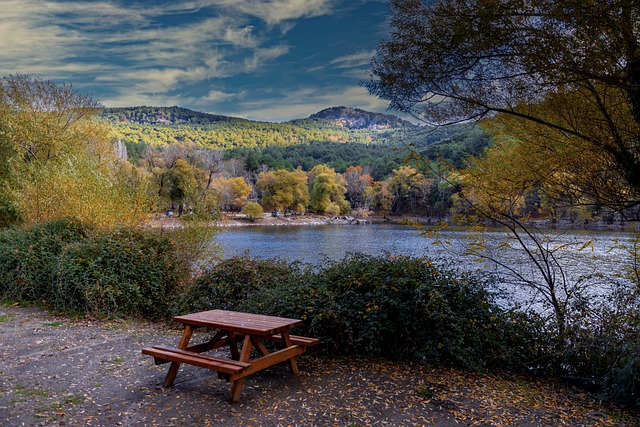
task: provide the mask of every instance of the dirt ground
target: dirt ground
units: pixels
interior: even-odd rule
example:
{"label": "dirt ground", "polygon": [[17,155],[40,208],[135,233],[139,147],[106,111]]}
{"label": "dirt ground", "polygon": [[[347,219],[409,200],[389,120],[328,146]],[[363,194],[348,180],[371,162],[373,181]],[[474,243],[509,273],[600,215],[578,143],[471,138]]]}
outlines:
{"label": "dirt ground", "polygon": [[638,417],[611,406],[601,405],[584,393],[557,385],[527,379],[471,374],[456,370],[387,362],[321,357],[308,353],[299,358],[300,375],[292,376],[285,366],[278,366],[246,378],[239,404],[229,404],[230,385],[218,379],[215,372],[189,366],[182,366],[173,388],[165,389],[161,385],[168,365],[154,366],[152,358],[141,354],[142,347],[160,344],[176,345],[181,332],[168,326],[135,322],[75,320],[50,314],[39,309],[22,307],[0,307],[0,424],[4,426],[356,426],[501,426],[505,425],[528,426],[640,426]]}

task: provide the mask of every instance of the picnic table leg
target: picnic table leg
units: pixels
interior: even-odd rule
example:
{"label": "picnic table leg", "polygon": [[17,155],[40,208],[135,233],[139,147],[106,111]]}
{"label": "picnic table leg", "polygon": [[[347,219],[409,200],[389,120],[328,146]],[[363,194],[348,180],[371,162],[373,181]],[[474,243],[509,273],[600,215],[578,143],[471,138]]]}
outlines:
{"label": "picnic table leg", "polygon": [[[249,361],[251,353],[253,347],[250,335],[246,335],[243,342],[242,351],[240,355],[240,361],[245,363]],[[233,404],[238,401],[242,387],[244,382],[244,377],[233,382],[231,392],[231,400]]]}
{"label": "picnic table leg", "polygon": [[[290,370],[294,375],[298,375],[299,371],[298,369],[297,360],[293,357],[288,361]],[[285,348],[291,347],[292,345],[290,338],[289,332],[287,331],[283,331],[281,335],[282,337],[282,341],[285,346]]]}
{"label": "picnic table leg", "polygon": [[[173,386],[174,381],[177,374],[180,366],[180,362],[171,362],[170,367],[163,383],[163,387],[169,387]],[[185,325],[182,337],[178,347],[183,350],[186,349],[193,333],[193,327],[190,325]]]}
{"label": "picnic table leg", "polygon": [[228,341],[229,341],[230,351],[233,359],[235,360],[239,360],[240,356],[237,346],[237,338],[235,332],[231,331],[229,331],[227,335]]}

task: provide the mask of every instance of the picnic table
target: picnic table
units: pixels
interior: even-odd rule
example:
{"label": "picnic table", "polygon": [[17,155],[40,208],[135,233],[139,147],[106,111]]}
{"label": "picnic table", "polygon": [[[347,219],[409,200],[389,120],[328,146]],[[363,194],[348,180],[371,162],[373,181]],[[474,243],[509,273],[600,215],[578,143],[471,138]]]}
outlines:
{"label": "picnic table", "polygon": [[[172,386],[181,364],[184,363],[217,371],[220,378],[232,383],[231,392],[231,402],[238,401],[245,377],[279,363],[287,362],[291,371],[295,375],[299,374],[295,357],[305,352],[307,347],[318,343],[319,339],[290,335],[290,329],[302,323],[302,320],[223,310],[212,310],[173,317],[174,321],[184,324],[182,337],[177,347],[155,346],[143,349],[141,353],[154,357],[155,364],[171,363],[163,384],[166,388]],[[199,344],[189,345],[194,329],[202,327],[217,330],[210,340]],[[203,353],[226,346],[229,347],[231,358],[213,356]],[[279,342],[281,349],[270,352],[264,344],[264,340]],[[257,357],[252,358],[252,353],[257,353]],[[242,342],[240,349],[237,345]]]}

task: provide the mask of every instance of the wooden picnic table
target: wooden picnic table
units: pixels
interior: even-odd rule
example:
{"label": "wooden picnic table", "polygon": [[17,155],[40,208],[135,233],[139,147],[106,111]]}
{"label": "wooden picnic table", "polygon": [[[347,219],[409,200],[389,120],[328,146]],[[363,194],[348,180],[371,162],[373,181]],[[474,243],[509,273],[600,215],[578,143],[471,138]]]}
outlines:
{"label": "wooden picnic table", "polygon": [[[173,320],[184,324],[182,337],[177,347],[156,346],[142,349],[143,354],[153,356],[156,364],[171,363],[163,384],[166,388],[172,386],[181,363],[185,363],[217,371],[219,378],[232,382],[231,401],[237,402],[246,376],[274,365],[286,361],[293,375],[298,375],[298,367],[295,357],[305,352],[307,347],[318,343],[318,339],[291,335],[289,331],[293,327],[301,324],[302,320],[223,310],[211,310],[174,317]],[[189,345],[194,330],[201,327],[217,330],[209,341],[194,345]],[[231,359],[209,355],[203,353],[226,346],[230,347]],[[282,349],[270,352],[264,344],[265,340],[280,342]],[[258,357],[252,358],[253,349]],[[238,349],[238,342],[242,343]]]}

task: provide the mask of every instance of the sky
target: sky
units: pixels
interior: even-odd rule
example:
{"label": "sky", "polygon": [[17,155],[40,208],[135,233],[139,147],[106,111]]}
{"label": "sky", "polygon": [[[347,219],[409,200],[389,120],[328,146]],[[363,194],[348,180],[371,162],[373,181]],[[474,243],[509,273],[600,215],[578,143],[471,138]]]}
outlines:
{"label": "sky", "polygon": [[179,106],[203,112],[276,122],[306,117],[327,107],[344,106],[389,113],[386,102],[368,94],[359,83],[369,80],[368,70],[377,45],[389,34],[390,11],[387,1],[377,0],[0,0],[0,76],[20,74],[64,84],[71,84],[76,91],[102,103],[105,107],[152,106]]}

